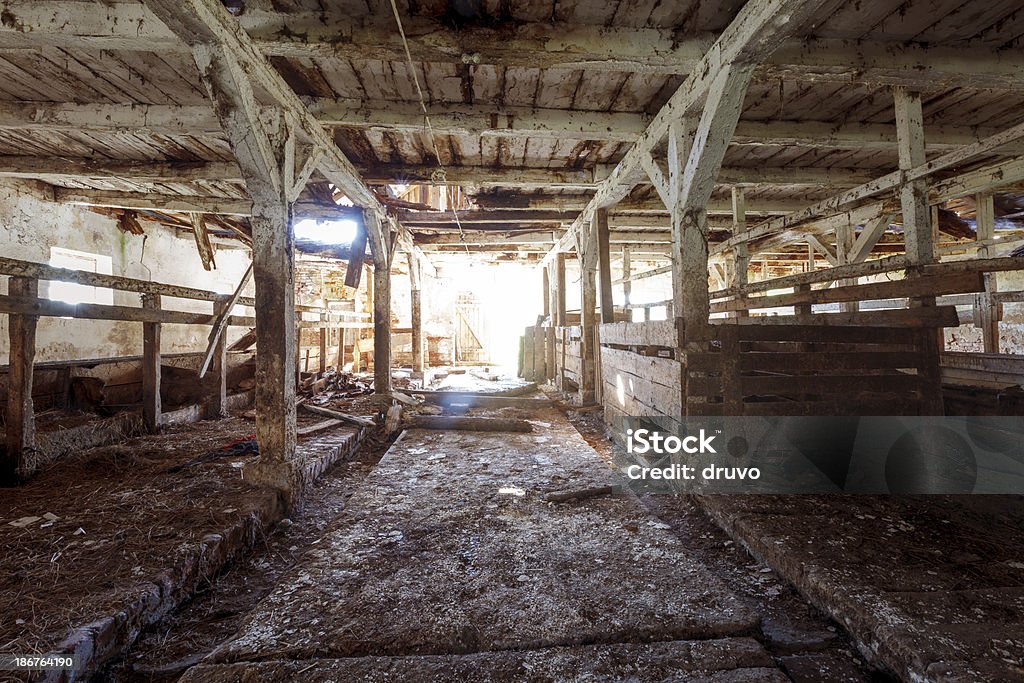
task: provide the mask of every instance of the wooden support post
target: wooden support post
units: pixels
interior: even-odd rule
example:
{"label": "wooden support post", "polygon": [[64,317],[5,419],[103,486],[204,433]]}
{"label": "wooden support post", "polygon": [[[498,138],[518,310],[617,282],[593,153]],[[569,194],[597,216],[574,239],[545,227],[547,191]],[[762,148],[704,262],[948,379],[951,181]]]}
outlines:
{"label": "wooden support post", "polygon": [[561,327],[566,325],[566,257],[565,253],[558,253],[555,260],[555,308],[554,312],[555,316],[555,325]]}
{"label": "wooden support post", "polygon": [[[142,375],[143,401],[143,420],[145,428],[151,433],[155,433],[159,431],[162,422],[161,389],[161,354],[160,350],[161,340],[161,325],[157,323],[143,323],[143,371]],[[161,296],[153,294],[142,294],[142,308],[159,310],[161,306]]]}
{"label": "wooden support post", "polygon": [[[732,235],[736,236],[745,233],[747,229],[746,215],[745,192],[743,186],[733,186],[732,192],[733,228]],[[747,285],[749,265],[749,250],[747,242],[742,242],[735,248],[732,286],[741,286]],[[739,310],[734,313],[735,317],[748,317],[749,313],[747,310]],[[741,294],[738,298],[742,301],[747,297]]]}
{"label": "wooden support post", "polygon": [[379,242],[375,236],[381,233],[371,221],[381,222],[381,218],[374,211],[364,211],[364,217],[371,242],[371,250],[374,262],[373,275],[374,366],[374,392],[379,395],[391,393],[391,290],[390,267],[392,255],[392,245],[387,238],[387,232],[384,230],[384,242]]}
{"label": "wooden support post", "polygon": [[[919,267],[934,261],[934,239],[931,212],[929,208],[927,179],[922,179],[904,183],[900,188],[906,256],[911,266],[907,270],[907,277],[916,277]],[[896,117],[899,166],[902,171],[926,163],[922,109],[920,93],[909,91],[906,87],[898,86],[893,89]],[[920,371],[924,378],[922,390],[922,409],[926,415],[944,415],[939,357],[939,352],[944,346],[944,333],[941,328],[934,331],[926,329],[922,332],[924,349]],[[912,299],[911,306],[935,306],[935,296],[923,296]]]}
{"label": "wooden support post", "polygon": [[546,336],[541,317],[538,317],[538,323],[535,328],[534,339],[534,381],[540,383],[544,381],[547,373],[546,362],[547,357],[545,347]]}
{"label": "wooden support post", "polygon": [[[902,184],[900,191],[900,196],[907,258],[916,266],[931,263],[934,258],[934,249],[926,179],[921,179]],[[926,163],[922,108],[920,93],[909,91],[906,87],[898,86],[893,89],[896,117],[899,166],[900,170],[907,170]]]}
{"label": "wooden support post", "polygon": [[296,390],[295,373],[298,338],[295,311],[294,266],[291,212],[284,202],[254,202],[252,220],[257,342],[256,367],[256,431],[261,455],[254,467],[246,468],[245,476],[283,491],[290,506],[301,485],[291,463],[295,453],[296,437]]}
{"label": "wooden support post", "polygon": [[550,287],[549,272],[546,266],[542,268],[542,289],[543,311],[543,316],[546,320],[551,314]]}
{"label": "wooden support post", "polygon": [[[998,276],[994,273],[985,273],[985,292],[976,296],[974,316],[976,324],[982,329],[984,353],[999,353],[1000,344],[999,333],[999,306],[992,297],[998,290]],[[976,199],[976,239],[979,243],[977,254],[978,258],[989,258],[993,255],[988,244],[994,237],[994,199],[992,194],[977,194]]]}
{"label": "wooden support post", "polygon": [[[226,334],[220,334],[217,338],[212,356],[211,369],[217,383],[208,403],[208,417],[224,418],[228,416],[227,403],[227,372],[228,372],[226,351],[227,347]],[[226,301],[222,306],[221,314],[229,314],[232,305]]]}
{"label": "wooden support post", "polygon": [[415,253],[411,251],[407,255],[411,287],[412,367],[414,373],[423,373],[425,368],[422,328],[422,278],[421,265]]}
{"label": "wooden support post", "polygon": [[[837,265],[840,266],[851,263],[851,256],[854,246],[854,233],[853,226],[846,222],[838,224],[836,231],[836,249]],[[852,313],[859,310],[859,302],[844,302],[839,305],[842,312]],[[847,286],[859,284],[857,278],[839,280],[838,286]]]}
{"label": "wooden support post", "polygon": [[[336,359],[336,368],[338,372],[342,371],[344,367],[345,351],[346,345],[347,329],[343,328],[339,330],[338,341],[338,347]],[[354,332],[358,335],[358,329]]]}
{"label": "wooden support post", "polygon": [[[631,300],[631,262],[631,252],[629,246],[622,246],[622,267],[624,306],[628,314],[630,312]],[[633,320],[630,315],[629,320]]]}
{"label": "wooden support post", "polygon": [[328,346],[327,342],[328,332],[328,328],[323,327],[319,329],[319,372],[322,373],[326,372],[327,366],[327,352]]}
{"label": "wooden support post", "polygon": [[375,265],[373,273],[374,286],[374,390],[376,394],[391,393],[391,338],[390,269],[385,265]]}
{"label": "wooden support post", "polygon": [[549,327],[555,327],[557,324],[557,310],[558,304],[557,300],[558,296],[557,289],[557,277],[555,271],[555,265],[552,261],[546,268],[548,280],[547,299],[547,318]]}
{"label": "wooden support post", "polygon": [[[805,315],[813,314],[812,305],[809,301],[805,303],[798,304],[794,307],[796,314]],[[810,284],[799,284],[794,287],[795,293],[804,294],[810,292],[811,288]]]}
{"label": "wooden support post", "polygon": [[553,381],[556,375],[555,333],[554,335],[555,328],[550,325],[544,328],[545,340],[544,344],[546,355],[545,363],[546,369],[546,378]]}
{"label": "wooden support post", "polygon": [[[12,484],[29,475],[35,468],[34,455],[36,449],[34,407],[32,395],[37,316],[13,314],[9,316],[9,335],[10,345],[6,423],[6,448],[0,468],[0,482]],[[11,277],[9,281],[9,295],[33,299],[38,297],[38,279],[25,277]]]}
{"label": "wooden support post", "polygon": [[581,232],[577,250],[581,272],[581,335],[580,342],[581,368],[579,386],[579,397],[581,404],[586,405],[593,403],[596,397],[596,372],[595,363],[597,355],[595,346],[597,322],[597,284],[598,250],[597,238],[598,224],[597,211],[589,228]]}
{"label": "wooden support post", "polygon": [[300,324],[303,315],[299,312],[296,312],[294,317],[296,322],[295,347],[295,371],[294,382],[297,388],[301,382],[301,375],[303,371],[302,328]]}
{"label": "wooden support post", "polygon": [[522,378],[533,382],[537,380],[537,342],[534,338],[537,334],[537,327],[530,325],[523,333],[522,358]]}
{"label": "wooden support post", "polygon": [[610,252],[610,241],[608,217],[608,209],[598,209],[594,215],[596,239],[598,252],[597,259],[599,272],[601,323],[614,323],[614,307],[613,303]]}

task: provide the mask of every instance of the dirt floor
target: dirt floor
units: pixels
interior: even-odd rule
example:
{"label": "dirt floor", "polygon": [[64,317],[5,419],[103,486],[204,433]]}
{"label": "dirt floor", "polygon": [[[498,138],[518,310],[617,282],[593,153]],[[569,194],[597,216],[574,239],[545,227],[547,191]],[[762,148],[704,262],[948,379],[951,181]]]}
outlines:
{"label": "dirt floor", "polygon": [[906,679],[942,682],[993,681],[1024,681],[1024,531],[1024,516],[1019,497],[987,496],[946,497],[846,496],[707,496],[700,502],[733,536],[766,561],[811,600],[836,617],[860,643],[864,651]]}
{"label": "dirt floor", "polygon": [[[23,486],[6,490],[0,500],[0,588],[0,651],[34,653],[51,652],[76,629],[113,615],[133,623],[135,616],[125,611],[159,586],[160,608],[179,599],[178,589],[211,578],[202,574],[214,562],[207,540],[222,541],[224,530],[243,526],[258,534],[261,525],[254,522],[276,506],[276,493],[241,480],[241,465],[257,456],[236,450],[226,454],[221,448],[254,433],[254,421],[241,418],[229,419],[166,427],[160,435],[133,439],[120,444],[82,451],[61,460]],[[130,623],[123,625],[129,631],[142,625]],[[302,417],[302,424],[323,420]],[[220,543],[220,553],[234,550]],[[353,430],[341,430],[344,441]]]}
{"label": "dirt floor", "polygon": [[[210,661],[244,661],[192,668],[187,680],[288,680],[523,680],[562,680],[582,676],[660,680],[848,682],[888,680],[870,671],[837,627],[728,537],[690,499],[646,499],[643,506],[629,495],[555,504],[542,501],[543,492],[610,481],[606,463],[611,451],[597,415],[569,412],[577,433],[556,410],[539,415],[513,409],[473,413],[532,418],[538,431],[527,435],[414,432],[406,435],[379,469],[367,475],[381,450],[329,471],[313,491],[302,514],[274,530],[255,552],[212,583],[211,588],[145,635],[125,660],[105,673],[112,681],[169,681],[222,643]],[[579,434],[600,451],[596,457]]]}
{"label": "dirt floor", "polygon": [[463,680],[473,670],[473,680],[523,680],[525,667],[531,680],[560,680],[586,674],[643,680],[786,681],[762,646],[748,636],[757,632],[759,617],[685,549],[666,523],[653,517],[630,493],[559,503],[545,501],[544,493],[613,483],[613,474],[558,411],[549,410],[530,416],[536,431],[527,434],[408,431],[364,481],[328,530],[244,620],[238,632],[182,680],[191,681],[238,680],[249,675],[264,680],[284,680],[300,673],[307,680]]}
{"label": "dirt floor", "polygon": [[[609,466],[612,453],[599,412],[505,409],[472,414],[529,419],[535,431],[525,434],[409,430],[377,465],[389,443],[371,436],[356,458],[331,468],[312,489],[301,512],[275,526],[191,600],[145,631],[130,652],[101,675],[114,683],[161,681],[279,680],[490,681],[592,679],[863,683],[893,680],[865,662],[882,663],[907,680],[1023,681],[1024,545],[1018,501],[995,497],[914,499],[724,496],[710,497],[636,496],[626,491],[563,503],[545,501],[545,493],[617,483]],[[41,651],[87,617],[117,607],[127,589],[167,564],[165,559],[269,495],[235,478],[240,457],[206,461],[173,473],[166,471],[252,431],[252,421],[236,419],[171,428],[163,435],[90,451],[66,461],[2,502],[3,521],[40,516],[22,526],[0,525],[0,547],[19,569],[3,578],[8,652],[33,641]],[[445,388],[479,391],[495,383],[458,374]],[[74,594],[76,609],[36,607]],[[58,499],[45,494],[52,486],[79,494]],[[326,433],[317,443],[321,450],[338,438]],[[300,412],[300,425],[323,420]]]}
{"label": "dirt floor", "polygon": [[235,632],[245,617],[309,548],[317,544],[327,528],[341,512],[356,489],[391,444],[381,439],[367,438],[352,459],[339,463],[325,473],[309,491],[301,511],[275,525],[246,556],[234,563],[193,598],[156,625],[146,630],[125,657],[108,668],[103,677],[112,683],[142,682],[153,683],[175,681],[188,668],[194,665]]}
{"label": "dirt floor", "polygon": [[[777,663],[794,681],[845,683],[865,682],[884,683],[895,679],[867,664],[841,626],[808,602],[786,581],[765,564],[755,558],[716,524],[693,496],[649,495],[641,498],[646,508],[669,526],[690,554],[698,558],[746,604],[760,615],[759,631],[755,635]],[[607,464],[611,467],[614,446],[605,436],[605,427],[600,412],[571,412],[567,413],[571,422]]]}

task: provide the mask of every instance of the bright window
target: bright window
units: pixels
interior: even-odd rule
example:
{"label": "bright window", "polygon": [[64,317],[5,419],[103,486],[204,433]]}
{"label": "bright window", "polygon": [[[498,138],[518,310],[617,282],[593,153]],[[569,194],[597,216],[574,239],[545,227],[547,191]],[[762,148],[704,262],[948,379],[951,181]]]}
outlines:
{"label": "bright window", "polygon": [[[75,304],[104,304],[109,305],[113,303],[113,290],[70,282],[50,281],[46,295],[50,299]],[[110,275],[112,271],[112,259],[108,256],[54,247],[50,247],[50,266]]]}
{"label": "bright window", "polygon": [[354,221],[350,220],[325,221],[321,222],[310,219],[306,219],[294,223],[294,234],[297,239],[311,241],[326,245],[341,245],[350,244],[355,237],[358,227]]}

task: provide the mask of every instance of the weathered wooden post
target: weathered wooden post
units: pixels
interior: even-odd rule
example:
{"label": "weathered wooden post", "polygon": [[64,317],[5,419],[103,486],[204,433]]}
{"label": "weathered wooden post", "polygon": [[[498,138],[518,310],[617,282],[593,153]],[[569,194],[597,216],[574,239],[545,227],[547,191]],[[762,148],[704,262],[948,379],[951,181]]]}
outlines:
{"label": "weathered wooden post", "polygon": [[[900,186],[900,198],[903,221],[906,257],[911,265],[907,270],[906,278],[918,277],[919,267],[934,262],[934,239],[931,213],[929,209],[927,180],[923,178],[904,183]],[[922,107],[920,93],[910,91],[904,87],[898,86],[893,89],[896,119],[899,166],[901,170],[908,170],[926,162]],[[943,329],[925,328],[921,335],[922,356],[919,368],[923,378],[923,410],[932,415],[944,415],[939,354],[944,342]],[[910,305],[927,307],[935,305],[935,296],[914,298]]]}
{"label": "weathered wooden post", "polygon": [[425,368],[422,329],[422,271],[420,262],[415,253],[410,251],[407,255],[411,289],[412,364],[413,373],[422,373]]}
{"label": "weathered wooden post", "polygon": [[[152,433],[159,431],[162,422],[161,387],[161,323],[145,322],[143,326],[143,366],[142,371],[143,407],[143,422],[146,430]],[[161,310],[161,296],[157,294],[142,294],[142,308],[153,310]]]}
{"label": "weathered wooden post", "polygon": [[[35,467],[32,461],[36,449],[34,407],[32,395],[37,316],[18,314],[10,314],[9,319],[9,337],[10,343],[6,424],[6,452],[0,468],[0,480],[13,483],[30,472]],[[10,277],[8,288],[10,296],[36,299],[38,295],[38,280],[33,277]]]}

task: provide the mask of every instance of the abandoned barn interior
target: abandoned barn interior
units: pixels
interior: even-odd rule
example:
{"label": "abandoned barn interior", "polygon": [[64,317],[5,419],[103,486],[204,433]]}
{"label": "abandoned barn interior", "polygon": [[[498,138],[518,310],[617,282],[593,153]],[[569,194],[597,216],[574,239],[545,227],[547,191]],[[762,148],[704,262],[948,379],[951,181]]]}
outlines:
{"label": "abandoned barn interior", "polygon": [[[957,441],[1006,459],[991,495],[972,495],[976,477],[945,495],[745,494],[634,491],[620,480],[630,419],[676,431],[697,418],[1021,417],[1024,400],[1024,4],[1015,0],[0,0],[0,394],[5,432],[0,461],[0,679],[148,681],[943,681],[1024,681],[1024,519],[1020,437],[992,428]],[[52,666],[14,666],[14,655],[43,656]],[[890,480],[891,494],[925,493]]]}

